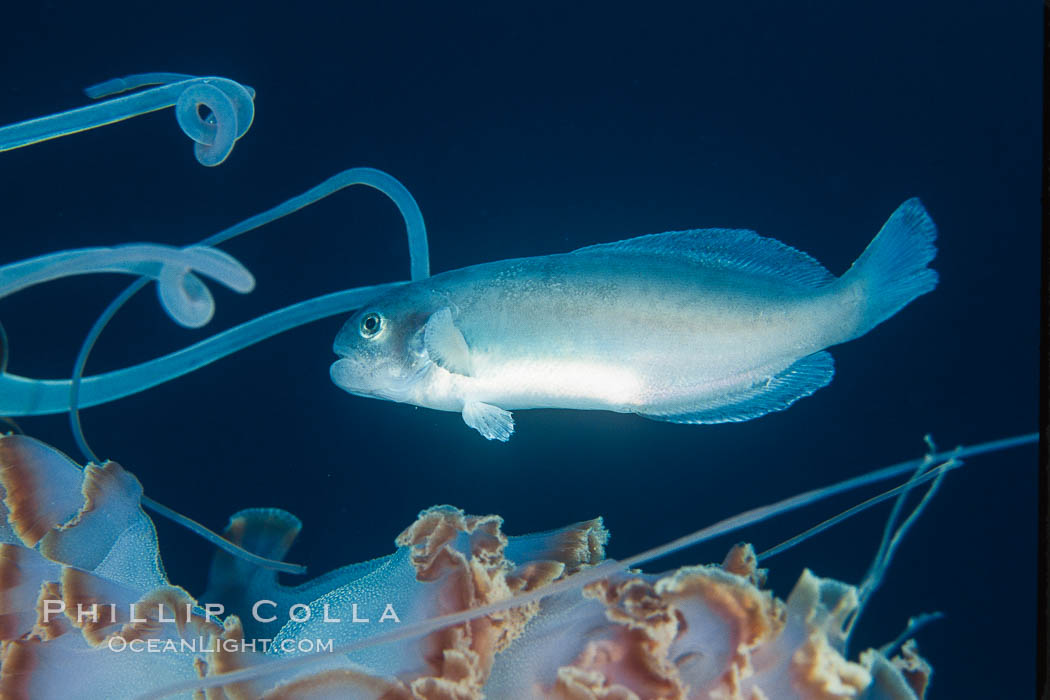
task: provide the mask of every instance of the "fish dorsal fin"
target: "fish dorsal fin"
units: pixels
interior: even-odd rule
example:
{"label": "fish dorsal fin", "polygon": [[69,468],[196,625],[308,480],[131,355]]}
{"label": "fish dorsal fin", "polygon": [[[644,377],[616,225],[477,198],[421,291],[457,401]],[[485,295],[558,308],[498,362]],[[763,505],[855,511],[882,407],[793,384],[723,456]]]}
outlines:
{"label": "fish dorsal fin", "polygon": [[706,266],[729,270],[736,270],[793,282],[809,287],[819,287],[829,283],[835,279],[827,269],[807,254],[772,238],[764,237],[745,229],[694,229],[641,236],[617,242],[593,245],[576,250],[574,254],[606,252],[634,252],[685,259]]}
{"label": "fish dorsal fin", "polygon": [[445,307],[429,316],[424,328],[424,345],[431,360],[439,366],[453,373],[468,376],[472,375],[472,364],[469,348],[460,330],[455,326],[450,309]]}

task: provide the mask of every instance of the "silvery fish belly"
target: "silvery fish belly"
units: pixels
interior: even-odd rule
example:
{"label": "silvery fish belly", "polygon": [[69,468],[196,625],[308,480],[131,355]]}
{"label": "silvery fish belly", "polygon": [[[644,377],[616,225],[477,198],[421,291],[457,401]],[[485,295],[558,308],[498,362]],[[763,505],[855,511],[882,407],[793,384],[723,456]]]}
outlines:
{"label": "silvery fish belly", "polygon": [[935,255],[936,228],[917,198],[901,205],[850,269],[838,279],[805,253],[747,230],[709,229],[664,233],[588,247],[570,253],[494,262],[456,270],[403,286],[361,309],[346,322],[333,345],[340,358],[331,367],[332,381],[350,393],[462,413],[464,421],[488,439],[508,440],[513,431],[512,410],[530,408],[596,409],[635,413],[649,418],[682,423],[712,423],[747,420],[782,408],[828,384],[834,364],[826,348],[862,335],[937,285],[937,274],[926,266]]}

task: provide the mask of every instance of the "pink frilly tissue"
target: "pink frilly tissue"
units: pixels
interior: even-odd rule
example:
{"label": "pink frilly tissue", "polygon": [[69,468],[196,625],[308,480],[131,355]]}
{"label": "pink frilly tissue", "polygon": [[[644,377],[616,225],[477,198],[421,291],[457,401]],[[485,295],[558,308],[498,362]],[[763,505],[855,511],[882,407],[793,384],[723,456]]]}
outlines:
{"label": "pink frilly tissue", "polygon": [[[602,562],[608,535],[599,518],[550,532],[508,538],[499,515],[469,516],[450,506],[430,507],[396,538],[397,551],[390,556],[344,567],[296,587],[282,586],[274,573],[218,552],[200,601],[167,580],[158,552],[155,528],[140,506],[140,482],[115,462],[81,468],[62,453],[30,437],[0,436],[0,640],[0,698],[154,698],[165,687],[243,669],[258,670],[253,678],[180,695],[211,700],[259,698],[454,699],[630,700],[635,699],[914,699],[923,697],[931,670],[908,642],[892,660],[873,648],[852,661],[844,657],[847,622],[859,603],[855,587],[804,572],[785,602],[763,588],[764,576],[749,545],[735,545],[721,565],[686,567],[662,574],[626,572],[418,636],[360,648],[350,654],[317,654],[299,668],[268,672],[266,662],[357,640],[409,623],[496,603],[545,586]],[[299,520],[280,509],[250,509],[233,516],[225,536],[264,557],[283,557],[299,531]]]}

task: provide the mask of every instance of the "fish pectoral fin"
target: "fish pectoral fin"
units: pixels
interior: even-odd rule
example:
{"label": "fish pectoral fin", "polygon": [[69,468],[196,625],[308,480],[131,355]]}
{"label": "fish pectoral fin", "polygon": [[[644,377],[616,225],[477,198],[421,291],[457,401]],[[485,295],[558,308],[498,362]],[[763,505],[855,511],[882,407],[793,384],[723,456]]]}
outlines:
{"label": "fish pectoral fin", "polygon": [[464,404],[462,415],[464,422],[470,427],[476,430],[486,439],[506,442],[514,432],[514,423],[512,413],[496,406],[473,400],[467,400]]}
{"label": "fish pectoral fin", "polygon": [[662,414],[638,413],[646,418],[677,423],[705,424],[746,421],[776,411],[785,409],[800,398],[810,395],[830,382],[834,373],[834,366],[831,354],[825,351],[820,351],[799,360],[783,371],[738,392],[727,401],[716,406],[684,406],[679,410]]}
{"label": "fish pectoral fin", "polygon": [[423,341],[429,357],[434,363],[450,372],[470,377],[473,371],[470,350],[461,332],[454,323],[451,311],[447,306],[430,315],[424,327]]}

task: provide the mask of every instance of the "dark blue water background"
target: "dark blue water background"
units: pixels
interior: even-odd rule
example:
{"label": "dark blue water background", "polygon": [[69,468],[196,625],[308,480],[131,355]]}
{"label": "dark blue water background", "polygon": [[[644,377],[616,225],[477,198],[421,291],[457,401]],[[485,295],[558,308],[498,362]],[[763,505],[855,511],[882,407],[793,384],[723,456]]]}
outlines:
{"label": "dark blue water background", "polygon": [[[518,411],[516,434],[508,444],[486,443],[455,415],[352,397],[334,388],[327,375],[339,317],[313,323],[143,394],[84,412],[85,429],[97,451],[134,471],[150,495],[216,528],[240,507],[277,505],[301,516],[305,528],[292,556],[317,572],[391,552],[395,535],[425,506],[448,502],[474,513],[500,513],[510,533],[534,532],[602,514],[612,532],[609,553],[620,558],[745,509],[922,453],[924,432],[946,447],[1030,431],[1036,428],[1039,241],[1039,4],[1015,0],[1001,3],[681,3],[677,9],[595,4],[590,9],[502,4],[466,11],[435,3],[347,3],[340,11],[285,3],[278,9],[170,5],[170,9],[35,3],[0,29],[0,124],[82,105],[82,86],[147,69],[228,76],[258,89],[256,122],[224,166],[201,168],[169,111],[0,156],[0,262],[67,248],[141,241],[187,245],[355,165],[375,166],[400,178],[418,199],[428,224],[434,271],[502,258],[553,253],[640,234],[695,227],[749,227],[807,251],[840,275],[904,198],[919,195],[940,227],[940,287],[861,340],[834,349],[838,374],[830,386],[782,413],[734,426],[679,426],[601,412]],[[947,616],[919,634],[920,649],[937,668],[931,698],[1025,697],[1034,680],[1036,450],[1030,448],[976,459],[952,476],[904,544],[855,635],[855,650],[893,639],[911,614],[939,610]],[[325,292],[407,277],[407,254],[399,217],[385,198],[364,187],[344,193],[226,246],[255,273],[259,287],[247,298],[219,290],[217,318],[200,332],[177,328],[160,310],[152,290],[139,296],[104,334],[88,367],[92,373],[151,358],[273,309]],[[31,376],[66,377],[92,320],[129,279],[95,276],[45,285],[0,303],[11,342],[11,371]],[[785,596],[802,570],[857,583],[871,560],[888,509],[884,506],[770,561],[772,586]],[[737,538],[768,547],[860,499],[860,493],[740,533],[653,565],[653,569],[719,560]],[[210,546],[160,521],[163,556],[173,582],[201,591]],[[75,454],[64,416],[22,420],[28,432]]]}

